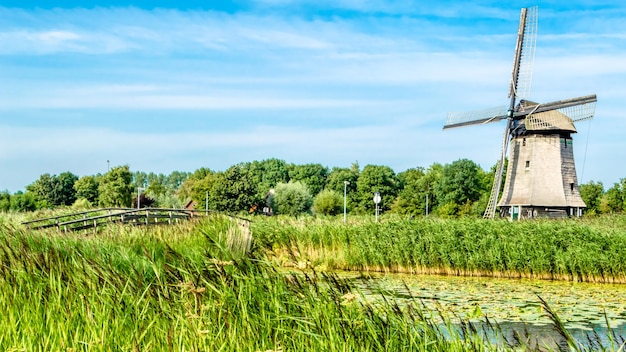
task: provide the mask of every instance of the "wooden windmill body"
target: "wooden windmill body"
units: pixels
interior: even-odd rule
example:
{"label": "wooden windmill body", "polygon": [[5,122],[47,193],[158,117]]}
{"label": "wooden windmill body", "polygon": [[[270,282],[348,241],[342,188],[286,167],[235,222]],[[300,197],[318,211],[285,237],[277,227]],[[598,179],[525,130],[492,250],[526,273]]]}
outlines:
{"label": "wooden windmill body", "polygon": [[[497,206],[501,216],[515,219],[544,217],[581,216],[586,206],[580,195],[576,173],[573,150],[572,134],[576,133],[575,122],[592,118],[595,110],[596,96],[592,95],[542,104],[525,100],[529,94],[536,37],[537,15],[537,7],[522,9],[521,13],[510,92],[510,106],[474,112],[458,113],[450,113],[443,129],[481,124],[505,120],[507,121],[502,143],[501,157],[496,168],[493,186],[484,218],[494,218]],[[501,187],[505,160],[509,148],[509,156],[504,187]]]}

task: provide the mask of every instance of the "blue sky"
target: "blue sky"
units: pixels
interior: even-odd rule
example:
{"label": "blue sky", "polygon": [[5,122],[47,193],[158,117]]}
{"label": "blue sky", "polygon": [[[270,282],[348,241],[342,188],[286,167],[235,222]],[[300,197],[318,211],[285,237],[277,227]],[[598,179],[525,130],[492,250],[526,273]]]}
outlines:
{"label": "blue sky", "polygon": [[[504,123],[442,131],[447,112],[480,109],[506,104],[520,8],[534,3],[440,1],[435,4],[418,1],[375,2],[362,0],[308,1],[277,0],[196,2],[178,1],[176,7],[165,1],[48,1],[44,3],[4,0],[0,8],[0,190],[18,191],[44,174],[70,171],[80,176],[106,172],[107,165],[129,165],[133,171],[193,171],[201,166],[221,171],[238,162],[276,158],[295,163],[320,163],[329,167],[374,164],[391,166],[395,171],[468,158],[488,169],[497,161]],[[607,188],[626,176],[625,120],[622,108],[626,102],[626,6],[617,1],[539,2],[539,26],[531,98],[544,102],[596,93],[599,97],[594,121],[580,123],[574,144],[579,182],[602,181]]]}

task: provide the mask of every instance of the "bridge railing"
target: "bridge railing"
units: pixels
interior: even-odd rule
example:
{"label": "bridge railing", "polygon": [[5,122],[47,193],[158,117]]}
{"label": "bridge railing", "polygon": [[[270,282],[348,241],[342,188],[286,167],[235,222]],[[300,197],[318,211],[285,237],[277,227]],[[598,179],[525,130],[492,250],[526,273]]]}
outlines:
{"label": "bridge railing", "polygon": [[57,228],[66,231],[71,231],[87,229],[114,223],[122,223],[138,225],[171,224],[183,220],[187,220],[215,213],[214,211],[164,208],[103,208],[98,209],[38,219],[23,222],[21,223],[31,229]]}

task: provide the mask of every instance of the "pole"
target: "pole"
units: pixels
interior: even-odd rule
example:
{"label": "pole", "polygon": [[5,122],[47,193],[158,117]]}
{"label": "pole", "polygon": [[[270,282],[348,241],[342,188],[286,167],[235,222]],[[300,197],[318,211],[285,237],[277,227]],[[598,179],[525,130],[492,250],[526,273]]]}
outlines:
{"label": "pole", "polygon": [[378,204],[376,204],[375,215],[375,221],[378,222],[379,208]]}
{"label": "pole", "polygon": [[347,186],[349,183],[348,181],[344,181],[344,217],[343,222],[346,223],[347,212],[346,211],[346,200]]}
{"label": "pole", "polygon": [[140,209],[140,192],[145,189],[141,187],[138,187],[137,200],[137,209]]}

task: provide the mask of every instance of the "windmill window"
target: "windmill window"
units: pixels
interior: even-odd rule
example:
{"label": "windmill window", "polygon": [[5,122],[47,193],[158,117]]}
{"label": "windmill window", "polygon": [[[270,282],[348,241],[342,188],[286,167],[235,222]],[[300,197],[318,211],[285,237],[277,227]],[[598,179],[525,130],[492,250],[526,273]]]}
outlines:
{"label": "windmill window", "polygon": [[525,146],[526,146],[526,138],[523,138],[523,139],[522,143],[523,141],[522,145]]}
{"label": "windmill window", "polygon": [[574,189],[574,183],[570,183],[570,189],[573,193]]}
{"label": "windmill window", "polygon": [[527,160],[525,163],[525,168],[528,169],[529,169],[530,165],[530,161]]}

